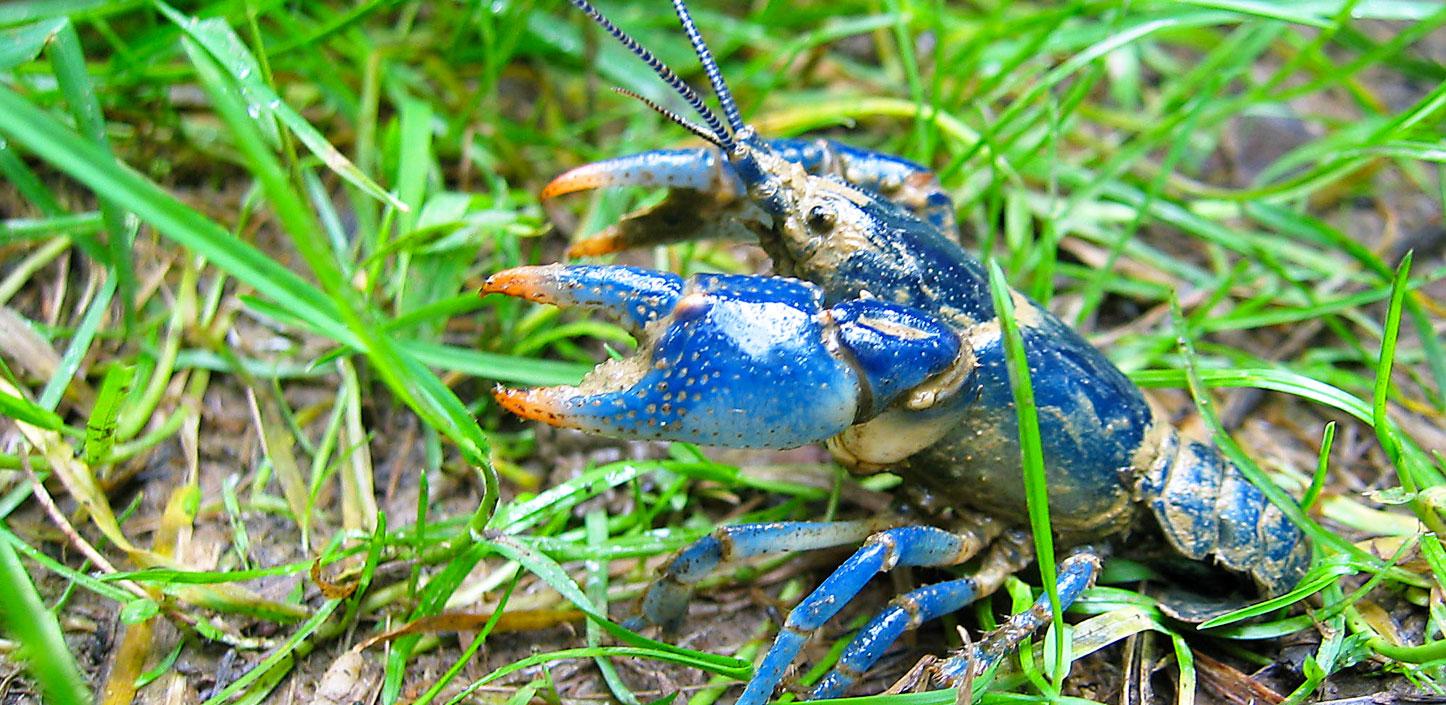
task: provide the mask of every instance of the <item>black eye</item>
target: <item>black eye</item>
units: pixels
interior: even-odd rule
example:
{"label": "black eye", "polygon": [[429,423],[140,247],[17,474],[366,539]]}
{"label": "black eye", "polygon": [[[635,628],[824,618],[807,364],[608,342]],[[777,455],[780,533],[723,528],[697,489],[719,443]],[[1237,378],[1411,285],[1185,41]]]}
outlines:
{"label": "black eye", "polygon": [[809,210],[806,221],[807,226],[811,231],[818,232],[823,232],[831,230],[834,226],[836,222],[836,214],[832,208],[823,204],[819,204],[814,206]]}

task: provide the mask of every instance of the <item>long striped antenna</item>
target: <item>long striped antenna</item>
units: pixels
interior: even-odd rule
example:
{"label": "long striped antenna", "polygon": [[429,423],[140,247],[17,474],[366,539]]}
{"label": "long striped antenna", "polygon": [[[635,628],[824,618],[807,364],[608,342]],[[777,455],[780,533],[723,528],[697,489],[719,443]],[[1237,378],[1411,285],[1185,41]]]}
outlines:
{"label": "long striped antenna", "polygon": [[731,128],[735,133],[745,127],[740,111],[732,95],[710,50],[701,35],[683,0],[673,0],[675,11],[694,49]]}
{"label": "long striped antenna", "polygon": [[613,87],[614,91],[622,95],[638,100],[670,121],[680,126],[700,138],[722,149],[729,149],[720,142],[718,137],[702,126],[692,122],[671,110],[660,105],[654,101],[633,91],[620,87]]}
{"label": "long striped antenna", "polygon": [[706,104],[703,98],[662,61],[612,22],[587,0],[570,0],[571,4],[586,13],[594,21],[645,63],[668,85],[687,102],[702,119],[715,138],[711,141],[727,152],[733,151],[735,142],[718,117]]}

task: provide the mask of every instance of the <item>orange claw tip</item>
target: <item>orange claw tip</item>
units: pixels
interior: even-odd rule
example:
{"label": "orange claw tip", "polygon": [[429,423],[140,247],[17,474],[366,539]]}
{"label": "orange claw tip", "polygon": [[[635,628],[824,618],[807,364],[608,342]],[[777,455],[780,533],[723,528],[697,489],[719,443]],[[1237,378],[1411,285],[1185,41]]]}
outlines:
{"label": "orange claw tip", "polygon": [[493,389],[493,396],[500,407],[517,416],[555,426],[570,427],[568,416],[563,412],[555,391],[547,388],[535,389],[518,389],[499,385]]}
{"label": "orange claw tip", "polygon": [[493,274],[486,279],[480,291],[482,295],[495,293],[535,301],[546,302],[550,297],[550,292],[545,285],[547,277],[543,270],[549,269],[544,266],[522,266],[501,271]]}
{"label": "orange claw tip", "polygon": [[567,171],[557,176],[543,188],[540,194],[540,200],[547,200],[560,196],[585,190],[594,189],[608,185],[613,180],[611,172],[598,164],[587,164]]}
{"label": "orange claw tip", "polygon": [[567,257],[574,258],[599,256],[619,252],[627,248],[623,238],[615,232],[615,228],[610,228],[600,234],[580,240],[570,245],[566,252]]}

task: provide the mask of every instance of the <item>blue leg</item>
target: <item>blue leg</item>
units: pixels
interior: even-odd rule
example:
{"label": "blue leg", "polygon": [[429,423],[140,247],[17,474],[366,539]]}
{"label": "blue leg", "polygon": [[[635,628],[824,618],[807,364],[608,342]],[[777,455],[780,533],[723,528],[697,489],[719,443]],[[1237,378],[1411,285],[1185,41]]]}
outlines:
{"label": "blue leg", "polygon": [[783,679],[784,673],[804,644],[808,634],[819,628],[855,597],[873,576],[900,566],[942,566],[955,565],[968,560],[983,546],[985,539],[977,532],[957,534],[933,527],[909,526],[884,531],[871,536],[859,550],[842,564],[790,613],[773,645],[760,662],[754,675],[737,701],[737,705],[763,705]]}
{"label": "blue leg", "polygon": [[808,698],[819,699],[839,697],[882,656],[885,650],[905,632],[915,629],[925,622],[959,610],[978,599],[995,592],[1007,576],[1023,568],[1034,556],[1027,534],[1012,532],[1008,536],[994,544],[979,570],[971,576],[923,587],[896,598],[860,631],[846,648],[834,668],[815,686]]}
{"label": "blue leg", "polygon": [[692,586],[712,572],[720,563],[776,552],[813,550],[858,543],[893,522],[887,519],[829,522],[782,522],[747,524],[722,527],[680,551],[664,569],[661,576],[648,589],[642,601],[642,615],[626,625],[635,629],[646,623],[661,625],[666,631],[675,631],[684,615]]}
{"label": "blue leg", "polygon": [[[1029,610],[1012,616],[1006,623],[987,635],[974,645],[936,664],[933,669],[935,677],[940,683],[956,685],[985,672],[1036,631],[1052,620],[1052,609],[1047,595],[1042,594]],[[1097,576],[1101,560],[1093,553],[1079,552],[1059,563],[1056,583],[1062,608],[1066,608],[1074,602],[1082,592],[1090,587]]]}

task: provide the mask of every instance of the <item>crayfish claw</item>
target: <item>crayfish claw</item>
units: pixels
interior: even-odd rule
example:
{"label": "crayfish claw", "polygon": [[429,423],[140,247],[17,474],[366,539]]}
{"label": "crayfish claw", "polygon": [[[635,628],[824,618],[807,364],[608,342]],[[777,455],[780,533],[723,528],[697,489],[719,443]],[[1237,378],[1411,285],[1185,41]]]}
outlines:
{"label": "crayfish claw", "polygon": [[566,256],[571,259],[600,256],[620,252],[634,247],[615,225],[609,227],[595,235],[573,242],[566,250]]}
{"label": "crayfish claw", "polygon": [[961,344],[951,329],[926,314],[876,300],[843,302],[826,308],[821,289],[797,280],[735,275],[701,274],[685,281],[675,275],[632,267],[593,265],[517,267],[492,276],[482,290],[539,302],[607,310],[632,326],[639,346],[631,355],[606,361],[590,371],[578,385],[521,390],[499,387],[494,394],[500,406],[520,416],[552,425],[617,436],[687,441],[739,447],[787,448],[819,441],[839,433],[862,417],[875,414],[927,378],[955,363]]}
{"label": "crayfish claw", "polygon": [[674,274],[634,267],[591,265],[555,265],[523,266],[498,272],[487,279],[481,290],[482,294],[497,293],[539,303],[553,304],[564,307],[575,306],[605,311],[618,317],[622,323],[636,333],[649,323],[672,310],[682,293],[684,279]]}
{"label": "crayfish claw", "polygon": [[747,241],[757,239],[750,226],[762,222],[764,215],[750,202],[738,199],[729,191],[708,192],[682,188],[672,190],[663,201],[654,206],[634,211],[595,235],[574,242],[566,252],[569,258],[598,256],[636,248],[698,240]]}
{"label": "crayfish claw", "polygon": [[572,193],[615,186],[661,187],[707,191],[727,190],[737,194],[742,192],[741,184],[724,163],[720,166],[717,152],[710,149],[691,149],[659,150],[623,156],[578,166],[557,176],[542,189],[540,198],[545,200]]}
{"label": "crayfish claw", "polygon": [[[615,436],[688,441],[717,445],[787,448],[825,439],[851,424],[858,410],[859,380],[847,363],[833,356],[824,339],[826,331],[819,315],[823,295],[815,288],[799,281],[731,275],[700,275],[685,283],[673,275],[622,266],[577,265],[516,268],[496,276],[484,290],[517,295],[535,301],[589,305],[629,317],[637,328],[638,349],[626,357],[605,361],[588,373],[577,387],[563,386],[524,390],[500,388],[494,393],[500,405],[521,416],[553,425]],[[778,405],[778,390],[795,385],[799,391],[794,403]]]}
{"label": "crayfish claw", "polygon": [[767,217],[746,197],[737,175],[714,149],[659,150],[618,157],[577,167],[558,176],[545,186],[540,195],[544,200],[587,190],[620,186],[670,189],[667,197],[657,205],[631,213],[598,234],[574,243],[568,250],[568,257],[598,256],[632,248],[693,240],[714,239],[741,241],[756,238],[752,228],[765,221]]}

